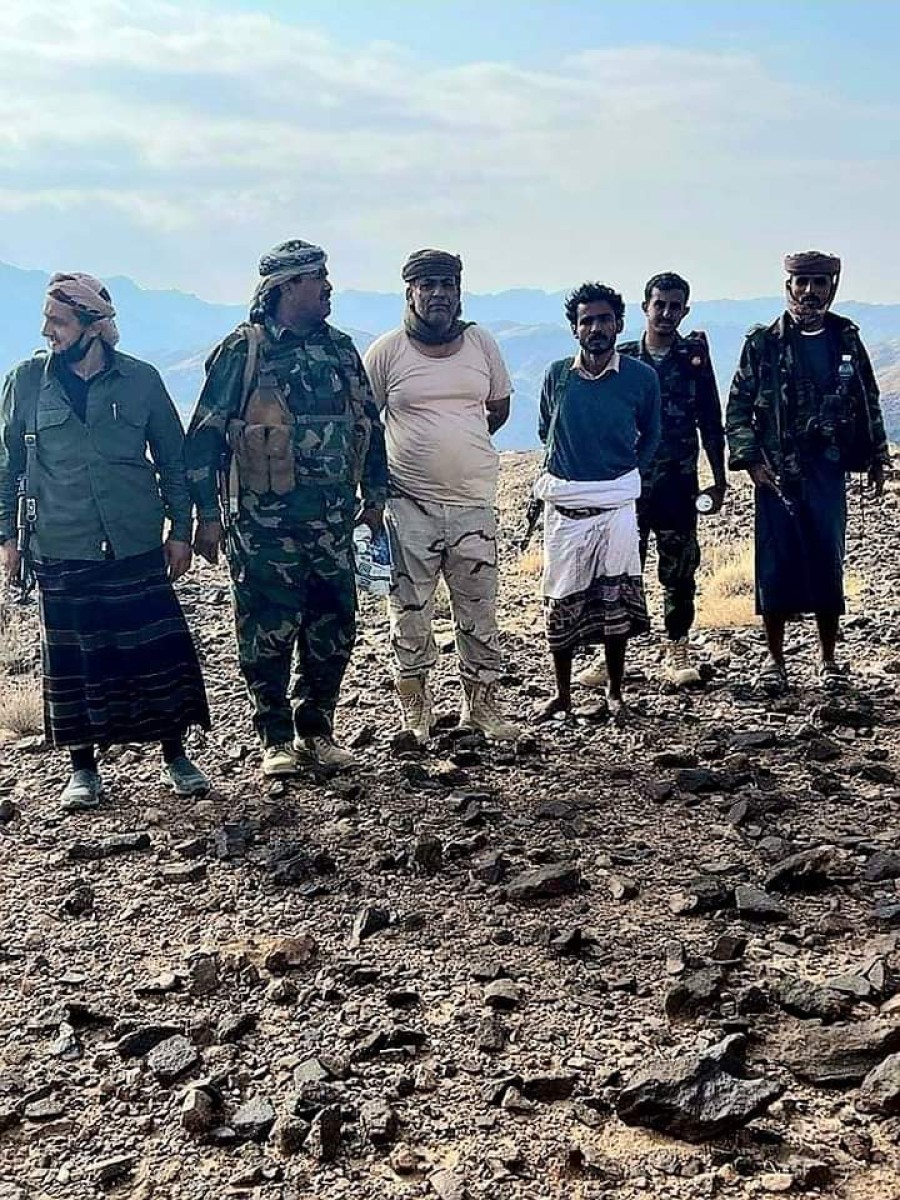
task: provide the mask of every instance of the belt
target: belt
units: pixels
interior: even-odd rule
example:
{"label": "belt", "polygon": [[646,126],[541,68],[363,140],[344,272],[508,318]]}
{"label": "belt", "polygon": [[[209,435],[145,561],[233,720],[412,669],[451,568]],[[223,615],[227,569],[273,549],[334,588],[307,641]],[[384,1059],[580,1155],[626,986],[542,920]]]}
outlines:
{"label": "belt", "polygon": [[572,508],[566,508],[556,505],[557,511],[567,518],[574,519],[585,519],[598,516],[609,510],[604,508],[596,507]]}

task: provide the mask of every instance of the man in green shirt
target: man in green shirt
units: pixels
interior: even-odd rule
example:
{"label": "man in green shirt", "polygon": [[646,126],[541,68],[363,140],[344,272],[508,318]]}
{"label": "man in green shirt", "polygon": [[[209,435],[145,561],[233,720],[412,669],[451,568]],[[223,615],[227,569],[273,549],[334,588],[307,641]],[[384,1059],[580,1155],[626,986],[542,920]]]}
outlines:
{"label": "man in green shirt", "polygon": [[175,409],[155,368],[115,350],[118,337],[109,291],[86,273],[55,274],[48,284],[42,332],[51,350],[19,363],[7,376],[0,401],[0,567],[13,578],[19,570],[16,503],[18,481],[24,477],[32,528],[31,551],[41,595],[42,650],[45,723],[50,742],[69,748],[73,771],[61,799],[66,810],[96,808],[103,791],[94,753],[95,745],[161,741],[164,782],[182,796],[208,791],[208,781],[184,754],[183,735],[191,724],[209,728],[209,714],[197,657],[171,583],[190,567],[190,502],[183,466],[183,432]]}

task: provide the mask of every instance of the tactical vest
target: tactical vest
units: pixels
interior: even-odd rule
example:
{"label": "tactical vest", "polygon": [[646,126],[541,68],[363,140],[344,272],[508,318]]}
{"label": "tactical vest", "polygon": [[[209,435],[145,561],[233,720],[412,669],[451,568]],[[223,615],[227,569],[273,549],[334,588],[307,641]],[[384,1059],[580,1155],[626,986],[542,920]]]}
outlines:
{"label": "tactical vest", "polygon": [[247,357],[244,370],[239,415],[228,423],[227,436],[232,455],[232,496],[236,494],[235,486],[257,494],[286,495],[301,486],[357,485],[361,468],[359,448],[355,444],[355,417],[349,400],[347,379],[328,354],[313,347],[306,363],[293,366],[290,372],[303,390],[325,402],[322,407],[328,409],[328,399],[341,396],[339,411],[300,412],[291,408],[276,372],[278,347],[271,344],[262,325],[246,325]]}

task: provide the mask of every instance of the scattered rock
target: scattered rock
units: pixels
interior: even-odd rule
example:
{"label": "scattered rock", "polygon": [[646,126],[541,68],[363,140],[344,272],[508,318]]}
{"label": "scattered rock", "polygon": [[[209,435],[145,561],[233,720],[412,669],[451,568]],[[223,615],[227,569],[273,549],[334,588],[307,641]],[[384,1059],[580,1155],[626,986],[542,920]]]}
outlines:
{"label": "scattered rock", "polygon": [[888,881],[900,878],[900,854],[890,851],[876,851],[867,861],[862,873],[862,878],[868,882],[879,882]]}
{"label": "scattered rock", "polygon": [[239,1140],[262,1142],[266,1140],[276,1120],[275,1110],[269,1100],[263,1097],[253,1097],[239,1108],[228,1122]]}
{"label": "scattered rock", "polygon": [[205,1136],[213,1127],[217,1119],[217,1114],[221,1106],[221,1098],[207,1088],[198,1086],[187,1089],[182,1103],[180,1117],[182,1128],[191,1135],[197,1137]]}
{"label": "scattered rock", "polygon": [[462,1177],[456,1172],[447,1168],[440,1168],[432,1173],[428,1179],[430,1187],[440,1200],[467,1200],[468,1194]]}
{"label": "scattered rock", "polygon": [[310,965],[318,953],[318,944],[311,934],[305,934],[278,939],[269,949],[265,956],[263,963],[265,969],[275,975],[281,975]]}
{"label": "scattered rock", "polygon": [[792,892],[817,891],[853,874],[852,860],[833,847],[822,846],[792,854],[778,863],[767,873],[764,887],[769,891]]}
{"label": "scattered rock", "polygon": [[799,977],[791,977],[780,980],[773,991],[774,999],[783,1010],[795,1016],[820,1020],[826,1023],[842,1020],[847,1016],[851,1006],[846,997],[828,988]]}
{"label": "scattered rock", "polygon": [[291,1116],[281,1116],[276,1122],[272,1129],[270,1139],[275,1145],[281,1154],[286,1157],[291,1157],[298,1153],[306,1143],[310,1130],[310,1124],[304,1121]]}
{"label": "scattered rock", "polygon": [[360,1108],[359,1119],[364,1135],[375,1147],[385,1147],[395,1141],[399,1130],[399,1119],[394,1109],[384,1099],[372,1099],[364,1102]]}
{"label": "scattered rock", "polygon": [[523,1080],[521,1086],[522,1094],[530,1100],[545,1102],[553,1102],[568,1099],[572,1094],[578,1081],[578,1075],[571,1073],[546,1073],[527,1076]]}
{"label": "scattered rock", "polygon": [[863,1112],[887,1115],[900,1115],[900,1053],[895,1053],[886,1058],[869,1072],[861,1083],[856,1103],[858,1109]]}
{"label": "scattered rock", "polygon": [[702,1141],[736,1129],[763,1113],[783,1092],[781,1085],[764,1079],[752,1079],[744,1077],[745,1038],[733,1035],[705,1051],[682,1054],[672,1060],[657,1060],[634,1075],[619,1094],[615,1104],[617,1114],[626,1124],[646,1126],[691,1141]]}
{"label": "scattered rock", "polygon": [[723,978],[721,971],[710,967],[685,974],[667,993],[664,1002],[665,1013],[670,1020],[688,1019],[708,1011],[717,1002]]}
{"label": "scattered rock", "polygon": [[101,1187],[106,1188],[133,1174],[136,1163],[135,1157],[131,1155],[123,1155],[104,1159],[96,1163],[93,1170],[95,1182]]}
{"label": "scattered rock", "polygon": [[162,1084],[170,1084],[195,1066],[199,1061],[199,1055],[194,1045],[186,1038],[179,1034],[157,1044],[147,1055],[146,1061],[149,1068]]}
{"label": "scattered rock", "polygon": [[777,922],[786,920],[789,915],[786,907],[762,890],[751,885],[741,884],[734,889],[734,901],[739,915],[746,919]]}
{"label": "scattered rock", "polygon": [[116,1043],[116,1050],[122,1058],[142,1057],[146,1055],[162,1042],[181,1034],[181,1027],[172,1025],[144,1025],[125,1033]]}
{"label": "scattered rock", "polygon": [[518,1005],[520,998],[520,989],[511,979],[501,978],[487,985],[484,990],[484,1003],[489,1007],[499,1010],[511,1010]]}
{"label": "scattered rock", "polygon": [[128,853],[151,850],[152,843],[148,832],[144,831],[118,833],[93,841],[76,841],[69,846],[67,856],[70,861],[97,861]]}
{"label": "scattered rock", "polygon": [[800,1027],[786,1034],[780,1046],[785,1063],[797,1077],[819,1086],[848,1086],[858,1083],[875,1067],[887,1057],[900,1049],[900,1024],[887,1020],[875,1018],[870,1020],[852,1024],[833,1025],[821,1028]]}
{"label": "scattered rock", "polygon": [[319,1162],[331,1162],[336,1159],[340,1151],[342,1136],[342,1119],[340,1105],[332,1105],[322,1109],[313,1119],[304,1148]]}
{"label": "scattered rock", "polygon": [[94,911],[95,895],[93,888],[88,883],[78,883],[69,890],[62,901],[61,910],[64,915],[75,917],[90,915]]}
{"label": "scattered rock", "polygon": [[582,882],[580,870],[572,864],[564,863],[552,863],[523,871],[510,882],[508,892],[510,900],[522,902],[550,898],[555,898],[573,893],[579,890]]}
{"label": "scattered rock", "polygon": [[358,948],[362,941],[387,928],[390,923],[390,914],[388,910],[374,905],[366,905],[360,909],[355,917],[349,941],[349,948],[354,949]]}

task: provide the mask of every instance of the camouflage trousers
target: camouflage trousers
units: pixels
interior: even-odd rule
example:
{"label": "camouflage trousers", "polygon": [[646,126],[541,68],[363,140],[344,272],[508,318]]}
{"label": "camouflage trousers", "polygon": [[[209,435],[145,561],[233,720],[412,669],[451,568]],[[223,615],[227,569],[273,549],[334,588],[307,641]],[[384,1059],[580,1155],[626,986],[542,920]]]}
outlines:
{"label": "camouflage trousers", "polygon": [[498,680],[502,666],[496,615],[497,579],[496,519],[493,509],[485,506],[460,506],[421,501],[406,496],[389,498],[385,515],[394,566],[394,581],[389,599],[390,636],[399,678],[423,677],[437,660],[438,652],[432,629],[436,585],[441,574],[448,588],[461,676],[474,682],[490,683]]}
{"label": "camouflage trousers", "polygon": [[641,565],[645,567],[650,535],[654,535],[658,558],[658,577],[664,593],[664,623],[667,635],[671,640],[680,640],[688,635],[695,616],[696,573],[700,563],[700,549],[697,537],[697,518],[692,495],[687,504],[685,496],[669,497],[675,503],[667,503],[665,494],[653,492],[648,498],[642,497],[637,506]]}
{"label": "camouflage trousers", "polygon": [[229,532],[227,555],[231,572],[240,668],[251,697],[254,725],[265,746],[292,742],[293,736],[330,736],[340,687],[354,645],[356,628],[356,594],[352,555],[352,516],[342,515],[322,521],[312,521],[267,529],[256,522],[240,522]]}

